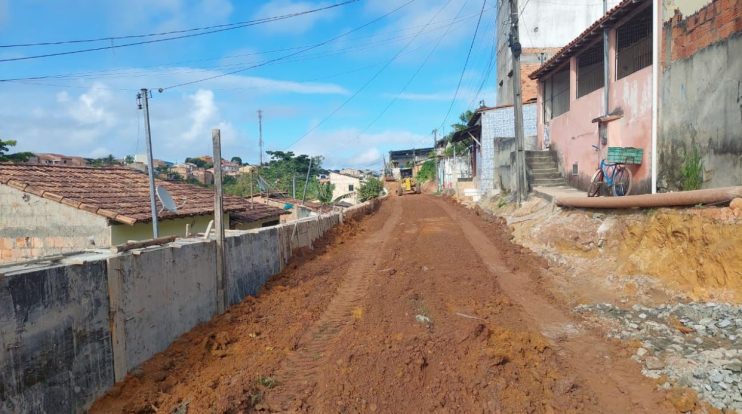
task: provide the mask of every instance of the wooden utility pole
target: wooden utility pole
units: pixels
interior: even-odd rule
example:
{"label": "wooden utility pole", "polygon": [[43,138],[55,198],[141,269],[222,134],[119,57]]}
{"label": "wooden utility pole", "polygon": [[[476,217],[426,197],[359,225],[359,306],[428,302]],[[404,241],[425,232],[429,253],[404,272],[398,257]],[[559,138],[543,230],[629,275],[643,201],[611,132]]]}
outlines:
{"label": "wooden utility pole", "polygon": [[214,212],[214,220],[216,235],[216,291],[217,295],[216,300],[218,314],[224,313],[226,303],[225,278],[224,229],[223,216],[224,218],[222,178],[221,157],[220,129],[212,129],[213,154],[214,170],[215,195]]}
{"label": "wooden utility pole", "polygon": [[510,18],[511,28],[509,42],[512,58],[513,105],[514,111],[514,126],[517,149],[516,158],[517,203],[520,207],[522,201],[526,199],[528,185],[527,180],[524,147],[523,115],[521,83],[520,58],[522,49],[519,40],[518,26],[519,12],[517,0],[510,0]]}
{"label": "wooden utility pole", "polygon": [[259,125],[259,149],[260,153],[259,158],[259,166],[262,167],[263,163],[263,142],[262,121],[262,110],[258,110],[257,113],[258,113]]}
{"label": "wooden utility pole", "polygon": [[138,95],[139,104],[139,108],[144,110],[144,112],[147,159],[148,163],[147,168],[148,172],[150,199],[153,233],[153,239],[157,239],[159,237],[157,212],[154,175],[153,156],[151,137],[150,119],[148,102],[149,96],[149,90],[143,87]]}

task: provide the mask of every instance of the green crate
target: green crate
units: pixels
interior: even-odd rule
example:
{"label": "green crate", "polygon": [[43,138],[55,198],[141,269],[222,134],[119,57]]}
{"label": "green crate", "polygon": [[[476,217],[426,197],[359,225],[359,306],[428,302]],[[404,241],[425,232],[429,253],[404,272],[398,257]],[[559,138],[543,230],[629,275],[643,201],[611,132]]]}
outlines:
{"label": "green crate", "polygon": [[608,150],[607,161],[610,163],[637,164],[636,165],[642,164],[643,154],[643,148],[623,147],[609,147]]}

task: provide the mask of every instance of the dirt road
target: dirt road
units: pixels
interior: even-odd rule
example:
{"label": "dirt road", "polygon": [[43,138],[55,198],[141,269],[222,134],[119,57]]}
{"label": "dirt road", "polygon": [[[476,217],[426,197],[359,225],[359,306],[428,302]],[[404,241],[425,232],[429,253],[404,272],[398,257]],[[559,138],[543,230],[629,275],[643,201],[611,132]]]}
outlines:
{"label": "dirt road", "polygon": [[642,376],[637,364],[630,360],[628,351],[583,328],[570,312],[542,289],[539,279],[548,276],[548,264],[512,243],[506,227],[496,219],[481,216],[441,198],[430,196],[407,196],[388,199],[377,213],[361,222],[344,227],[271,281],[258,298],[249,298],[225,314],[187,334],[112,389],[92,407],[92,412],[253,412],[519,412],[601,412],[608,413],[677,411],[652,381]]}

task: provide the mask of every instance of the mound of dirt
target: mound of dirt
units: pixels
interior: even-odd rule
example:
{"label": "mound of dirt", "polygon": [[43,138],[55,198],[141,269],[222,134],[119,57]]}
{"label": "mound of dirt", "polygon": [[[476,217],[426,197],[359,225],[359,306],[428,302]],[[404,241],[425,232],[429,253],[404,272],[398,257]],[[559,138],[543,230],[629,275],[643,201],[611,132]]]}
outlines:
{"label": "mound of dirt", "polygon": [[691,212],[663,211],[648,216],[645,220],[627,227],[623,234],[618,254],[621,272],[631,274],[641,273],[650,275],[676,285],[696,298],[704,298],[710,289],[724,289],[737,301],[742,300],[742,223],[724,221]]}

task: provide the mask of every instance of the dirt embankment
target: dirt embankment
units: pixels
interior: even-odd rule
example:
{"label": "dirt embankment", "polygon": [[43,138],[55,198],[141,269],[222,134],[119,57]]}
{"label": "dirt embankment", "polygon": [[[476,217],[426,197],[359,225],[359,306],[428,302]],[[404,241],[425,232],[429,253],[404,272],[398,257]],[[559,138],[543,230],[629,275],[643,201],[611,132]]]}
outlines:
{"label": "dirt embankment", "polygon": [[559,264],[574,278],[583,279],[590,288],[571,292],[586,302],[596,302],[617,295],[612,290],[620,291],[626,300],[645,293],[658,299],[677,295],[699,300],[718,300],[742,303],[742,212],[725,207],[614,211],[592,211],[560,209],[534,197],[519,210],[508,206],[498,208],[496,200],[483,207],[506,218],[512,229],[516,241]]}

